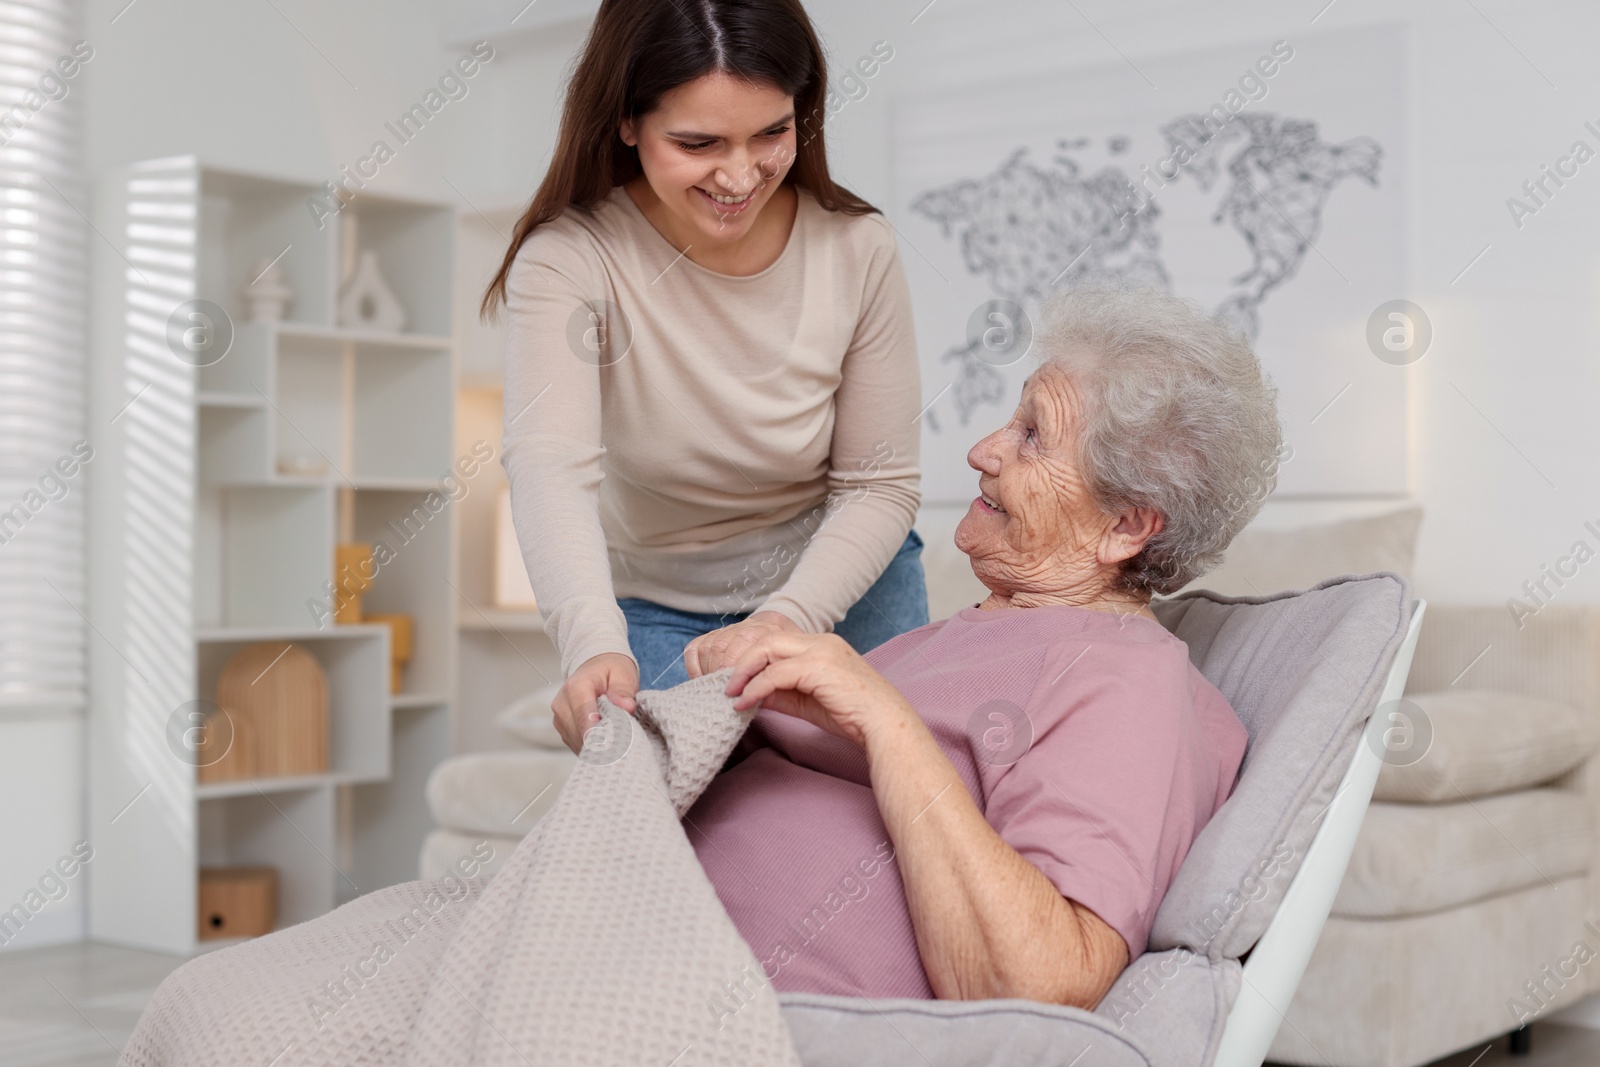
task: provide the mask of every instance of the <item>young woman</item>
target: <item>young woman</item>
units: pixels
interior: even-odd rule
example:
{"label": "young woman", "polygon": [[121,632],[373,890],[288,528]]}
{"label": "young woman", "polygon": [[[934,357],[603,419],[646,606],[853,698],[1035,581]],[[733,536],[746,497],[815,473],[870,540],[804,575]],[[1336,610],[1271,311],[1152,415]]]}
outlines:
{"label": "young woman", "polygon": [[552,163],[482,301],[486,317],[503,301],[508,315],[504,450],[518,538],[565,680],[553,709],[558,730],[575,751],[599,693],[631,712],[638,688],[664,688],[731,663],[762,635],[776,631],[837,632],[861,652],[928,621],[918,534],[920,383],[909,296],[892,229],[879,211],[830,179],[821,133],[827,69],[818,39],[799,0],[604,0],[571,80]]}

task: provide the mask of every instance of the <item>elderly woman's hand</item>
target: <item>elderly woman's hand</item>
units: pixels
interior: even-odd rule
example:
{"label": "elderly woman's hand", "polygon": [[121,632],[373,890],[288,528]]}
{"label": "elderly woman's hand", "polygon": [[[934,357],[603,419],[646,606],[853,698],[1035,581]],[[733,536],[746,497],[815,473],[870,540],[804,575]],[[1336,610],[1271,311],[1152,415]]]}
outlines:
{"label": "elderly woman's hand", "polygon": [[759,705],[809,721],[822,729],[865,748],[870,734],[892,724],[921,720],[899,691],[861,657],[844,639],[835,634],[774,633],[754,643],[737,659],[724,693],[735,697],[734,707],[744,711]]}
{"label": "elderly woman's hand", "polygon": [[801,633],[800,626],[778,611],[757,611],[743,621],[704,634],[690,642],[685,648],[684,659],[687,672],[691,679],[714,672],[735,662],[746,650],[771,633]]}
{"label": "elderly woman's hand", "polygon": [[735,665],[725,691],[741,711],[759,705],[800,718],[859,745],[866,753],[874,799],[893,844],[924,968],[936,997],[943,999],[1025,998],[1093,1009],[1126,966],[1129,950],[1121,935],[1091,910],[1063,896],[1048,878],[995,831],[923,720],[893,685],[836,635],[776,634],[757,643]]}

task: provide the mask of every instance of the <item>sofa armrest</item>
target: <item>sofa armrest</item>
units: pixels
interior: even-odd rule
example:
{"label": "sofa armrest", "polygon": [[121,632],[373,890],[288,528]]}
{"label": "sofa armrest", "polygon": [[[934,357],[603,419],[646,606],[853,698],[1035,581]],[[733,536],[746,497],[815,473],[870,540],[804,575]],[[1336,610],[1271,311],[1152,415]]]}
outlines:
{"label": "sofa armrest", "polygon": [[[1586,924],[1600,924],[1600,754],[1594,754],[1550,785],[1581,793],[1585,798],[1590,820],[1591,846],[1590,864],[1583,904],[1583,919]],[[1590,995],[1600,993],[1600,970],[1587,975],[1584,985],[1585,993]],[[1594,947],[1590,925],[1583,929],[1573,931],[1573,939],[1582,938]]]}
{"label": "sofa armrest", "polygon": [[1535,614],[1523,614],[1520,621],[1507,605],[1441,605],[1430,603],[1421,631],[1405,692],[1411,693],[1463,688],[1516,692],[1560,701],[1600,714],[1600,606],[1550,604]]}
{"label": "sofa armrest", "polygon": [[[1564,702],[1591,714],[1600,714],[1600,606],[1552,603],[1533,614],[1515,613],[1506,605],[1441,605],[1430,603],[1421,631],[1406,689],[1407,694],[1461,688],[1495,690],[1525,694]],[[1600,922],[1600,754],[1592,756],[1550,784],[1585,794],[1596,844],[1587,881],[1584,918]],[[1586,993],[1600,992],[1600,971],[1586,976]],[[1574,928],[1572,937],[1588,936],[1584,929]]]}

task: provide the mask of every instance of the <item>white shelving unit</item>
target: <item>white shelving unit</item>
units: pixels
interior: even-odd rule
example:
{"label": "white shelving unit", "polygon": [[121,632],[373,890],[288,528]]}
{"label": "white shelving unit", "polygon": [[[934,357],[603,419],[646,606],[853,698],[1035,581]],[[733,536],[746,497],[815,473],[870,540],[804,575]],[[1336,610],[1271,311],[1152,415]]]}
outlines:
{"label": "white shelving unit", "polygon": [[[426,774],[452,751],[458,644],[455,581],[457,503],[446,480],[456,461],[454,311],[455,212],[449,205],[363,194],[320,228],[307,204],[321,193],[314,183],[226,171],[182,156],[127,166],[109,175],[96,190],[96,226],[106,239],[96,246],[90,420],[97,459],[91,486],[91,704],[90,733],[91,937],[182,954],[210,946],[197,940],[197,869],[204,865],[269,864],[280,872],[279,927],[313,918],[362,893],[415,877],[418,848],[431,823],[422,798]],[[314,654],[326,674],[329,693],[329,769],[321,774],[201,785],[182,736],[185,708],[214,697],[217,677],[232,654],[256,641],[293,642]],[[380,540],[392,551],[362,601],[366,612],[404,612],[414,619],[415,646],[400,695],[389,693],[389,630],[378,624],[337,626],[317,611],[329,602],[336,543]],[[387,335],[340,329],[335,314],[339,283],[368,248],[407,312],[405,332]],[[241,293],[260,261],[275,258],[295,296],[283,322],[246,322]],[[187,320],[173,314],[196,299],[220,305],[233,328],[227,352],[190,352],[177,340]]]}

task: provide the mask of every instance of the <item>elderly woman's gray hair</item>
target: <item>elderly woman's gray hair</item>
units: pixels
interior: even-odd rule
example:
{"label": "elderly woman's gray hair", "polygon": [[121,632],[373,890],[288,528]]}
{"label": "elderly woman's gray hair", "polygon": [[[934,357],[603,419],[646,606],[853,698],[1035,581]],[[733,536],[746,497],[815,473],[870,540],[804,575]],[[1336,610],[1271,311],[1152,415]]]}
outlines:
{"label": "elderly woman's gray hair", "polygon": [[1117,585],[1129,591],[1168,595],[1221,562],[1224,549],[1257,512],[1276,482],[1283,446],[1274,389],[1245,337],[1215,314],[1164,289],[1141,285],[1093,285],[1059,291],[1045,301],[1034,340],[1040,363],[1067,372],[1079,397],[1078,462],[1096,504],[1109,513],[1129,507],[1149,507],[1164,517],[1164,527],[1123,567]]}

